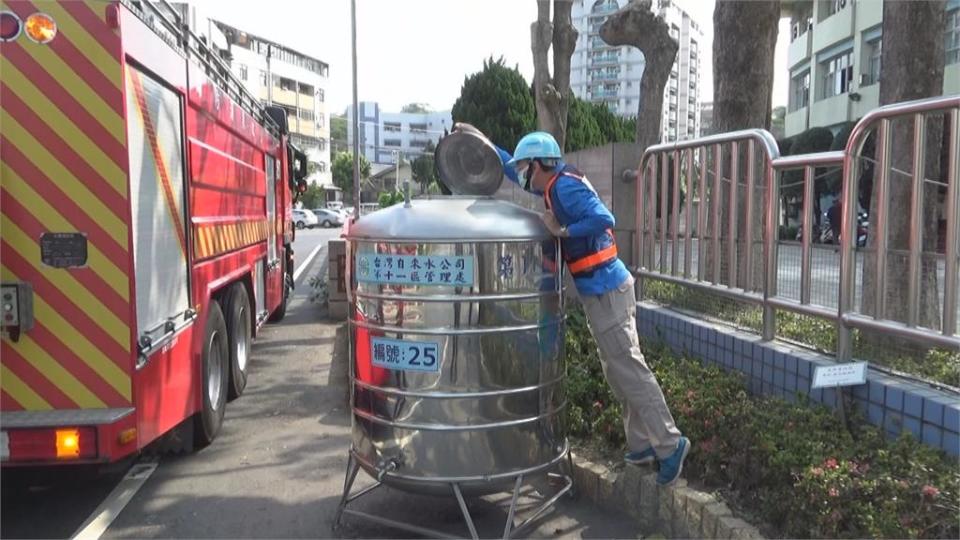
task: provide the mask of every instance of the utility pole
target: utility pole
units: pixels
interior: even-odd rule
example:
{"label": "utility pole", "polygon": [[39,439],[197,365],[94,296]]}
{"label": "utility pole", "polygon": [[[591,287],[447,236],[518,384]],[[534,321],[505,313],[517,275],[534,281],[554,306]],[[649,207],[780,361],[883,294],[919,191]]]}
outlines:
{"label": "utility pole", "polygon": [[361,202],[360,197],[360,187],[359,132],[359,115],[357,81],[357,55],[356,0],[351,0],[351,23],[352,45],[352,76],[353,118],[353,131],[354,135],[353,146],[353,164],[354,200],[355,218],[359,219]]}

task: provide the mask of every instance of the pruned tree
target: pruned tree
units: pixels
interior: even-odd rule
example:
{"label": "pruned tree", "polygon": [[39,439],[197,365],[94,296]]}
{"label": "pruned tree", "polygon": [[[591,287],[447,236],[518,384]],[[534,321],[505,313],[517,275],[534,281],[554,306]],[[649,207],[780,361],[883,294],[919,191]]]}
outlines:
{"label": "pruned tree", "polygon": [[495,59],[491,57],[483,62],[483,70],[465,77],[460,94],[452,108],[451,114],[454,122],[464,122],[472,124],[499,146],[512,151],[521,137],[534,128],[536,111],[528,83],[516,67],[507,67],[503,58]]}
{"label": "pruned tree", "polygon": [[[537,114],[537,124],[539,129],[550,133],[555,137],[560,147],[564,148],[567,123],[567,115],[571,96],[570,83],[570,59],[575,49],[578,33],[574,27],[571,18],[572,0],[537,0],[538,8],[538,18],[531,26],[531,43],[534,67],[534,90]],[[551,76],[548,58],[552,46],[553,72]],[[551,22],[551,4],[553,9],[553,18]]]}
{"label": "pruned tree", "polygon": [[[944,75],[945,0],[919,0],[908,2],[885,0],[883,6],[883,42],[880,78],[880,104],[884,105],[942,95]],[[879,204],[887,204],[887,248],[892,252],[910,250],[911,191],[913,164],[914,125],[912,121],[898,122],[891,122],[891,141],[890,162],[882,165],[890,171],[888,193],[883,201],[878,195],[879,182],[874,181],[870,203],[871,229],[876,227]],[[880,292],[886,297],[886,310],[880,314],[875,300],[878,292],[875,272],[876,258],[872,255],[867,258],[864,274],[863,308],[865,313],[903,322],[908,322],[909,306],[909,267],[906,256],[888,256],[886,290]],[[940,320],[936,257],[921,257],[918,292],[920,296],[917,324],[939,330]],[[921,195],[921,251],[929,253],[937,251],[939,222],[941,215],[941,191],[924,183]],[[925,178],[940,180],[943,123],[938,117],[927,117],[924,148]],[[869,235],[872,246],[883,239],[872,229]],[[874,336],[883,344],[889,340],[889,336]]]}
{"label": "pruned tree", "polygon": [[646,61],[640,87],[639,105],[636,123],[636,143],[644,149],[657,143],[660,139],[664,89],[680,46],[669,34],[669,27],[662,17],[652,10],[650,0],[633,0],[627,5],[611,15],[600,28],[600,38],[611,46],[633,46],[641,51]]}
{"label": "pruned tree", "polygon": [[[718,0],[714,10],[713,70],[714,74],[714,132],[719,133],[751,128],[770,129],[775,52],[781,8],[779,0],[768,0],[761,2],[742,0]],[[721,197],[721,223],[727,224],[731,186],[736,186],[739,192],[745,192],[747,171],[751,167],[757,167],[757,163],[748,163],[744,151],[738,159],[738,178],[731,178],[733,161],[727,147],[719,156],[709,156],[714,160],[721,158],[723,165],[722,174],[730,182],[722,182],[719,194],[710,189],[709,198]],[[750,236],[754,247],[762,235],[764,187],[761,181],[756,186],[753,196],[753,223],[746,223],[746,211],[740,211],[736,234],[739,253],[743,252]],[[752,282],[747,283],[747,264],[739,264],[734,285],[750,290],[756,290],[763,286],[762,257],[755,255],[752,260]],[[728,260],[728,242],[722,242],[720,254],[708,250],[706,262],[710,270]],[[738,197],[740,209],[746,209],[746,197]],[[725,271],[721,277],[724,283],[729,283],[730,279]],[[709,234],[730,234],[711,230]]]}

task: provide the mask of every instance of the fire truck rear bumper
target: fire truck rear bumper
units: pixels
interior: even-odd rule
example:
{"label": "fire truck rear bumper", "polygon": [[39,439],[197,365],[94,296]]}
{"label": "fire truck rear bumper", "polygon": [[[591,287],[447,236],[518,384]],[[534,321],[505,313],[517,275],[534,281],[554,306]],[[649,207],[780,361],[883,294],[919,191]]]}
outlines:
{"label": "fire truck rear bumper", "polygon": [[0,418],[0,461],[3,467],[14,466],[63,464],[105,463],[115,461],[130,454],[138,449],[134,408],[124,408],[39,411],[16,411],[4,412]]}

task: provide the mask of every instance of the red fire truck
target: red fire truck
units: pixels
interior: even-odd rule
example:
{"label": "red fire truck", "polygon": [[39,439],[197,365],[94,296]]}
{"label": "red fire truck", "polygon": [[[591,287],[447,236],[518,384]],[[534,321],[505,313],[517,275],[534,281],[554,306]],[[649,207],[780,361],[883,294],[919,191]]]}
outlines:
{"label": "red fire truck", "polygon": [[263,106],[232,75],[223,59],[185,26],[177,10],[168,3],[126,0],[0,0],[0,271],[2,275],[2,343],[0,347],[0,455],[4,466],[64,463],[110,463],[136,452],[171,430],[193,434],[196,445],[208,444],[219,433],[228,399],[241,395],[246,384],[252,338],[267,319],[282,319],[292,284],[291,205],[306,176],[306,156],[289,143],[285,111]]}

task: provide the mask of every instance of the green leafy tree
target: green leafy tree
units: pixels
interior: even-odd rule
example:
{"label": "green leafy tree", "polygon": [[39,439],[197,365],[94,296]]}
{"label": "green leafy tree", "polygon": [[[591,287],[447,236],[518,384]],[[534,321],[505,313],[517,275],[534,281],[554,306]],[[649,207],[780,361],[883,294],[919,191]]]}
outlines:
{"label": "green leafy tree", "polygon": [[635,134],[635,118],[624,118],[614,114],[604,104],[593,104],[577,98],[572,98],[568,112],[565,152],[571,152],[586,148],[594,147],[613,142],[633,142]]}
{"label": "green leafy tree", "polygon": [[525,80],[516,67],[510,69],[506,66],[502,57],[495,61],[492,57],[485,61],[481,71],[465,77],[460,96],[454,104],[451,112],[454,122],[466,122],[475,126],[499,146],[512,150],[522,136],[535,128],[535,106],[529,83]]}
{"label": "green leafy tree", "polygon": [[381,192],[378,197],[378,204],[380,208],[386,208],[405,201],[403,195],[400,191],[391,191],[389,192]]}
{"label": "green leafy tree", "polygon": [[342,115],[331,115],[330,120],[330,133],[331,149],[335,151],[338,149],[343,149],[347,148],[347,118]]}
{"label": "green leafy tree", "polygon": [[420,192],[424,193],[428,191],[431,185],[437,181],[438,176],[434,161],[434,144],[429,141],[423,150],[423,154],[418,157],[411,162],[411,170],[413,179],[420,187]]}
{"label": "green leafy tree", "polygon": [[429,104],[423,103],[409,103],[411,104],[404,105],[401,110],[402,113],[419,113],[421,114],[430,112]]}
{"label": "green leafy tree", "polygon": [[315,181],[309,183],[305,192],[300,194],[299,201],[305,209],[321,208],[325,203],[324,196],[325,196],[324,191]]}
{"label": "green leafy tree", "polygon": [[[341,152],[334,157],[332,167],[332,176],[334,184],[343,191],[345,200],[352,203],[353,191],[353,154],[346,152]],[[371,167],[365,156],[360,155],[360,174],[361,180],[368,178],[370,174]]]}

